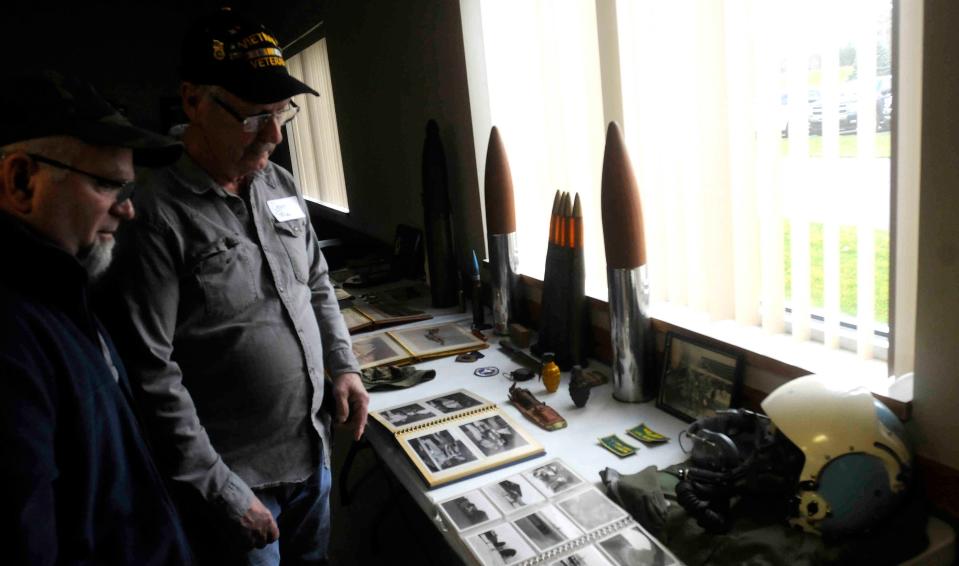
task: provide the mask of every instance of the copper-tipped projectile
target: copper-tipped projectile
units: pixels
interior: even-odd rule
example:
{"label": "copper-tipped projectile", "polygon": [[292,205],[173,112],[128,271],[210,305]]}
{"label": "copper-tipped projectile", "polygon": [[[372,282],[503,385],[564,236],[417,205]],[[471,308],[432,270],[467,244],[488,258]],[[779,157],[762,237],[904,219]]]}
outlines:
{"label": "copper-tipped projectile", "polygon": [[554,195],[553,205],[551,211],[549,236],[545,261],[540,313],[540,326],[537,342],[531,346],[531,351],[540,357],[546,352],[555,352],[557,344],[555,340],[557,321],[557,310],[560,306],[562,299],[558,295],[558,283],[557,278],[564,275],[557,270],[561,268],[558,264],[562,250],[559,244],[561,240],[561,231],[563,227],[563,211],[564,193],[558,189]]}
{"label": "copper-tipped projectile", "polygon": [[514,196],[511,174],[506,150],[498,130],[494,125],[491,131],[488,145],[485,168],[485,204],[487,228],[489,234],[507,234],[516,232]]}
{"label": "copper-tipped projectile", "polygon": [[487,151],[485,175],[485,205],[491,279],[493,321],[495,333],[501,335],[508,334],[510,320],[516,315],[515,310],[520,306],[518,278],[518,256],[516,250],[516,226],[514,198],[512,180],[505,146],[495,125],[491,130]]}
{"label": "copper-tipped projectile", "polygon": [[558,217],[557,244],[561,247],[566,247],[566,233],[568,224],[567,220],[568,216],[567,210],[567,206],[569,198],[567,192],[564,192],[561,197]]}
{"label": "copper-tipped projectile", "polygon": [[579,193],[576,193],[571,217],[570,242],[570,247],[575,250],[584,248],[583,238],[582,209]]}
{"label": "copper-tipped projectile", "polygon": [[561,193],[558,189],[554,196],[554,198],[550,220],[548,242],[551,244],[555,244],[558,240],[558,210],[561,197]]}
{"label": "copper-tipped projectile", "polygon": [[566,301],[568,306],[567,335],[568,362],[570,366],[586,365],[586,353],[588,349],[588,319],[585,296],[585,271],[583,237],[583,220],[582,207],[579,194],[577,193],[571,210],[569,236],[568,235],[570,260],[568,297]]}
{"label": "copper-tipped projectile", "polygon": [[558,246],[561,240],[562,218],[563,206],[564,192],[560,191],[558,200],[556,204],[554,215],[556,220],[552,242]]}
{"label": "copper-tipped projectile", "polygon": [[601,205],[607,267],[630,269],[646,264],[646,254],[643,217],[639,190],[626,148],[620,128],[615,122],[611,122],[607,133],[601,181]]}
{"label": "copper-tipped projectile", "polygon": [[610,330],[613,355],[611,366],[613,377],[613,397],[623,402],[642,402],[653,398],[655,386],[654,356],[655,351],[654,336],[649,315],[649,281],[646,260],[643,218],[638,187],[619,126],[613,122],[608,127],[601,182],[601,202],[609,293]]}

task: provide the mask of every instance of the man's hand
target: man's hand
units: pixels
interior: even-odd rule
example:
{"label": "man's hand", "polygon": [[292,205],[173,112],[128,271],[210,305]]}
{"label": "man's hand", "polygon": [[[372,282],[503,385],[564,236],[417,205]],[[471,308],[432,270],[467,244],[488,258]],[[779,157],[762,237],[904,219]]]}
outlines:
{"label": "man's hand", "polygon": [[351,429],[355,440],[360,440],[366,425],[369,396],[362,383],[358,373],[345,373],[337,376],[333,379],[333,391],[335,406],[335,423],[344,424]]}
{"label": "man's hand", "polygon": [[271,513],[255,495],[251,505],[239,522],[241,525],[247,538],[255,548],[262,548],[278,539],[279,535],[279,530],[274,518]]}

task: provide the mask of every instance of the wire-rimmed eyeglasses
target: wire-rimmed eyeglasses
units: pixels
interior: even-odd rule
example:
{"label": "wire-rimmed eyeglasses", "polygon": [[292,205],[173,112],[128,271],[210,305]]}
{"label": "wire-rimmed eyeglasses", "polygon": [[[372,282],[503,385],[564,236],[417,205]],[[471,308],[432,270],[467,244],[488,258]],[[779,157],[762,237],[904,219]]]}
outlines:
{"label": "wire-rimmed eyeglasses", "polygon": [[253,133],[260,131],[270,120],[275,120],[280,126],[284,126],[292,120],[300,109],[291,99],[290,106],[277,112],[270,112],[258,114],[250,116],[245,116],[217,96],[211,94],[212,99],[224,110],[240,123],[244,132]]}
{"label": "wire-rimmed eyeglasses", "polygon": [[33,153],[27,153],[27,155],[37,162],[79,174],[83,175],[93,180],[97,188],[102,191],[115,194],[115,202],[120,203],[125,201],[131,197],[135,188],[135,181],[121,181],[104,177],[42,155]]}

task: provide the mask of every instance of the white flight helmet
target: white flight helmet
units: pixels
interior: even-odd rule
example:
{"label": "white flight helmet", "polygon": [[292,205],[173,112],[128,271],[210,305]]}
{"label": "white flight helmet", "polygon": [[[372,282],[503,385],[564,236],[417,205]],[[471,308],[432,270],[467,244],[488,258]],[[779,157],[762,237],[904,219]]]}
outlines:
{"label": "white flight helmet", "polygon": [[902,423],[886,406],[874,398],[867,389],[835,376],[809,375],[792,380],[773,391],[760,405],[773,424],[804,453],[805,459],[797,488],[798,512],[789,522],[812,533],[836,537],[866,531],[887,516],[905,496],[908,490],[913,457]]}

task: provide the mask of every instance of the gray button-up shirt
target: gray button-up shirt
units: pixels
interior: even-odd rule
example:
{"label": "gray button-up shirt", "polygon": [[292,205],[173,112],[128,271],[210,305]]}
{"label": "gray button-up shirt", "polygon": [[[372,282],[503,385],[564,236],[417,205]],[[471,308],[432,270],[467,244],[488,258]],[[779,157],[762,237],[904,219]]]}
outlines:
{"label": "gray button-up shirt", "polygon": [[253,175],[248,192],[237,197],[216,184],[186,153],[172,168],[148,172],[138,180],[135,221],[131,224],[118,272],[123,279],[123,299],[135,336],[125,358],[131,377],[143,391],[160,454],[175,454],[173,480],[190,484],[235,520],[252,504],[252,488],[302,481],[317,469],[318,458],[328,459],[330,415],[321,409],[325,367],[331,375],[359,371],[347,330],[337,304],[325,261],[307,215],[296,219],[270,211],[270,202],[293,196],[304,216],[307,208],[288,172],[272,164]]}

